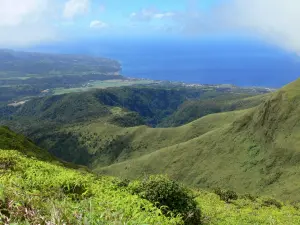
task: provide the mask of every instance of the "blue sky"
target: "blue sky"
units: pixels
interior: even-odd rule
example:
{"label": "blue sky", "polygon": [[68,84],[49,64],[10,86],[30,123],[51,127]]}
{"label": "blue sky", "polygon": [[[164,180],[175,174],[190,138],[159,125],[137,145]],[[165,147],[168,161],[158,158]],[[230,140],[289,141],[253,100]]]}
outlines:
{"label": "blue sky", "polygon": [[299,28],[300,18],[300,0],[294,0],[22,0],[22,5],[19,0],[0,0],[0,47],[28,46],[48,42],[85,38],[114,37],[136,37],[140,38],[153,36],[162,37],[171,37],[190,36],[194,37],[209,36],[216,38],[223,38],[223,36],[246,36],[258,38],[270,43],[277,45],[286,50],[300,53],[300,32]]}
{"label": "blue sky", "polygon": [[[144,0],[133,0],[129,1],[111,0],[92,0],[90,1],[86,1],[86,7],[83,3],[81,7],[85,9],[85,13],[74,13],[70,20],[59,22],[62,32],[67,33],[73,33],[73,35],[82,35],[86,36],[90,35],[94,36],[101,35],[156,35],[163,35],[170,34],[177,35],[185,32],[182,32],[183,27],[193,12],[196,14],[209,12],[220,0]],[[75,5],[77,0],[72,0]],[[80,7],[76,10],[80,12]],[[78,30],[85,31],[79,33]],[[199,15],[193,15],[196,17]]]}

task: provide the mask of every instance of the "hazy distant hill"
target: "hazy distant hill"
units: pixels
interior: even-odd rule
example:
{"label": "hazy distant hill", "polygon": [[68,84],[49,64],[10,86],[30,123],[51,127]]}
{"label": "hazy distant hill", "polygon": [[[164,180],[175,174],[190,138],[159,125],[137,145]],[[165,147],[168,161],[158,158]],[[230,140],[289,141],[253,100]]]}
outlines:
{"label": "hazy distant hill", "polygon": [[104,58],[81,55],[64,55],[29,52],[24,52],[0,49],[0,103],[5,102],[18,101],[30,98],[36,96],[41,96],[48,95],[54,88],[78,88],[88,84],[92,81],[113,80],[122,80],[127,79],[120,75],[121,67],[120,63],[114,60]]}
{"label": "hazy distant hill", "polygon": [[92,73],[105,74],[110,75],[119,73],[121,69],[121,65],[117,61],[109,59],[104,58],[87,56],[79,55],[70,55],[52,54],[29,52],[21,52],[10,50],[0,50],[0,78],[27,77],[42,77],[46,76],[69,75],[87,75]]}

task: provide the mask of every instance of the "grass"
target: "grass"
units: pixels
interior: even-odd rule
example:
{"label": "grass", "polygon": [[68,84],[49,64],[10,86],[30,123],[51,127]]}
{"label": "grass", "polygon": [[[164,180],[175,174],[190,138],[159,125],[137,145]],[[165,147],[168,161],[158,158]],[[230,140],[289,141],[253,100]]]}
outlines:
{"label": "grass", "polygon": [[[183,224],[181,217],[166,217],[160,210],[147,201],[131,193],[129,189],[116,186],[114,177],[96,176],[87,172],[65,168],[61,166],[28,157],[17,151],[7,150],[0,150],[1,175],[0,180],[0,219],[1,223],[28,224],[109,224],[163,224]],[[201,210],[203,224],[207,225],[248,224],[262,224],[271,225],[300,224],[300,211],[296,205],[284,204],[281,208],[271,205],[265,206],[265,198],[248,199],[241,196],[236,200],[227,203],[221,200],[219,196],[213,193],[202,190],[193,191],[198,205]]]}
{"label": "grass", "polygon": [[[146,126],[130,127],[122,127],[114,125],[109,122],[110,117],[103,117],[97,121],[87,122],[79,124],[75,124],[64,126],[57,131],[49,131],[49,134],[45,133],[42,135],[48,138],[39,139],[39,144],[43,147],[47,147],[59,157],[63,159],[77,163],[82,163],[96,170],[104,166],[130,159],[133,159],[169,146],[178,145],[184,142],[188,141],[213,130],[223,125],[231,122],[237,117],[242,115],[247,111],[235,111],[231,112],[209,115],[183,126],[174,128],[151,128]],[[111,110],[113,115],[118,114],[119,115],[124,113],[120,108],[114,107]],[[76,149],[84,153],[77,159],[89,158],[85,161],[76,161],[79,153]]]}
{"label": "grass", "polygon": [[0,150],[0,155],[1,169],[5,162],[12,162],[4,171],[2,168],[0,182],[2,194],[1,209],[1,218],[3,223],[32,224],[128,224],[178,224],[182,223],[181,218],[168,218],[162,215],[161,211],[149,202],[129,193],[125,190],[117,188],[113,182],[113,178],[105,177],[97,177],[91,174],[85,172],[69,169],[49,163],[26,157],[17,151]]}
{"label": "grass", "polygon": [[206,98],[198,100],[190,100],[186,101],[181,105],[178,108],[174,113],[167,117],[163,119],[163,121],[158,125],[161,127],[173,127],[185,124],[194,120],[202,117],[206,115],[223,112],[239,110],[246,109],[254,107],[258,105],[268,98],[269,94],[259,95],[249,97],[249,94],[234,94],[232,93],[228,94],[224,93],[223,95],[217,96],[213,96],[210,98]]}
{"label": "grass", "polygon": [[[182,220],[180,216],[165,217],[162,213],[161,210],[148,201],[143,199],[116,185],[116,179],[112,177],[98,176],[88,172],[85,168],[77,167],[71,168],[66,166],[64,162],[59,161],[41,149],[35,146],[32,142],[21,135],[16,134],[5,127],[0,127],[1,140],[0,147],[0,224],[7,224],[81,224],[170,224],[182,224]],[[13,148],[18,150],[3,150],[3,148]]]}
{"label": "grass", "polygon": [[239,199],[228,203],[220,200],[219,196],[213,193],[204,191],[197,192],[198,196],[196,199],[200,208],[202,209],[203,216],[203,220],[204,224],[217,225],[241,225],[239,224],[248,225],[260,225],[264,224],[269,225],[274,224],[272,225],[300,224],[300,216],[299,209],[291,205],[286,204],[280,209],[274,206],[263,206],[264,198],[256,198],[254,201],[249,199],[240,197]]}

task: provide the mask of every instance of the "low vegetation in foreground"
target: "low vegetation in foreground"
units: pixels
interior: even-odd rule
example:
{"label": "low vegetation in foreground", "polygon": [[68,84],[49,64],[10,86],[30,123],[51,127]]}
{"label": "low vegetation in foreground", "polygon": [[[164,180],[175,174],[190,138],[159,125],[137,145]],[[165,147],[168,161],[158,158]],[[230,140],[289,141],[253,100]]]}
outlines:
{"label": "low vegetation in foreground", "polygon": [[1,224],[93,224],[146,224],[185,224],[189,225],[206,224],[300,224],[300,212],[298,203],[289,204],[281,202],[272,198],[257,197],[249,194],[239,195],[234,192],[217,188],[214,193],[203,190],[192,190],[162,175],[146,177],[131,181],[111,177],[94,175],[83,167],[67,168],[64,163],[54,159],[41,149],[34,146],[32,142],[20,135],[15,134],[3,126],[0,131],[1,143],[0,148],[10,148],[15,143],[16,150],[0,150],[0,218]]}

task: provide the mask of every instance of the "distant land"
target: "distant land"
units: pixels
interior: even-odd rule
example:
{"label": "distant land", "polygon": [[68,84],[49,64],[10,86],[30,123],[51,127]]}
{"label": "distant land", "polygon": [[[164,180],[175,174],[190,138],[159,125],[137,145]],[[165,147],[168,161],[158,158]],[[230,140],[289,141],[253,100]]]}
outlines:
{"label": "distant land", "polygon": [[[34,97],[39,97],[77,92],[89,91],[95,89],[101,89],[128,86],[152,86],[168,88],[199,88],[199,90],[206,89],[240,89],[236,86],[231,84],[205,84],[177,81],[167,81],[142,78],[129,77],[120,75],[122,70],[122,65],[116,60],[96,56],[92,56],[80,54],[65,54],[45,53],[17,51],[6,49],[0,49],[0,104],[5,104],[8,100],[8,104],[13,106],[23,104],[30,99]],[[247,92],[262,93],[273,91],[273,88],[261,87],[245,87]]]}
{"label": "distant land", "polygon": [[59,53],[82,54],[112,58],[118,60],[122,65],[122,75],[137,78],[145,78],[153,80],[159,80],[180,81],[188,83],[215,84],[232,84],[240,86],[261,86],[278,88],[298,78],[300,74],[300,61],[297,55],[282,50],[275,46],[263,42],[259,40],[228,37],[221,38],[184,38],[172,39],[156,38],[139,40],[122,38],[123,39],[114,39],[80,40],[67,42],[56,43],[49,45],[41,45],[26,50]]}

